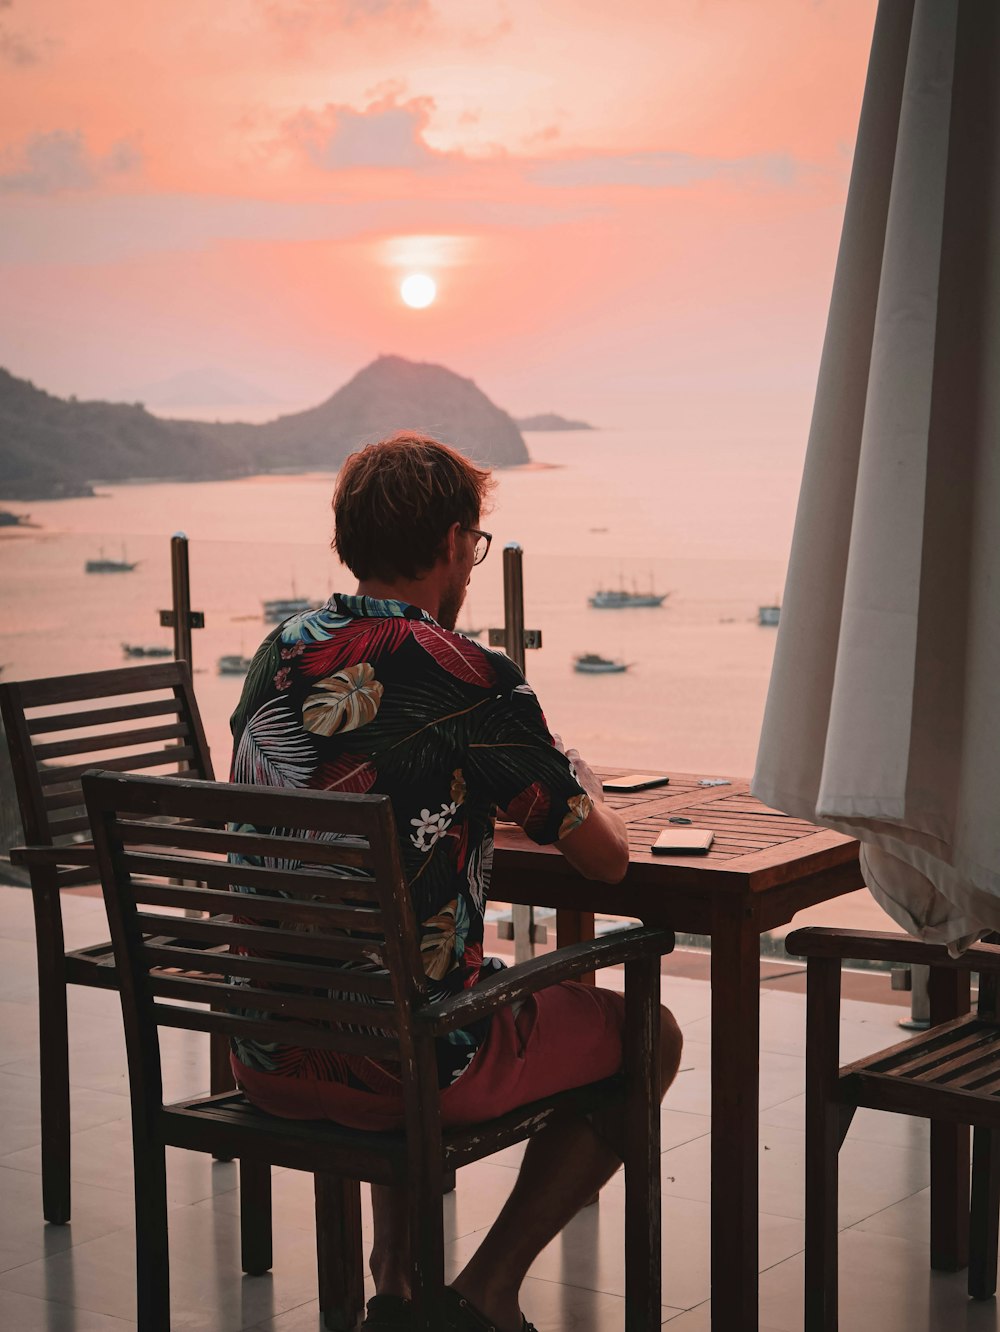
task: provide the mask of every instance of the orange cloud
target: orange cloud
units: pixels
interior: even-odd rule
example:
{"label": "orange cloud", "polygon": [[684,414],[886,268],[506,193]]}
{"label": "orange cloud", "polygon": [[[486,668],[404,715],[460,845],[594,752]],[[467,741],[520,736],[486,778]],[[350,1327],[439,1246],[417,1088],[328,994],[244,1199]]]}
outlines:
{"label": "orange cloud", "polygon": [[360,169],[379,169],[438,170],[447,160],[446,156],[430,149],[422,137],[434,108],[434,100],[424,97],[400,102],[391,94],[359,111],[350,106],[328,104],[319,111],[303,109],[287,120],[283,128],[286,141],[303,154],[311,164],[328,171]]}
{"label": "orange cloud", "polygon": [[98,155],[88,149],[81,131],[55,130],[32,135],[18,152],[7,155],[10,163],[5,171],[0,171],[0,192],[22,192],[38,194],[49,194],[69,190],[88,190],[111,178],[134,174],[141,165],[141,153],[127,138],[114,143],[106,154]]}

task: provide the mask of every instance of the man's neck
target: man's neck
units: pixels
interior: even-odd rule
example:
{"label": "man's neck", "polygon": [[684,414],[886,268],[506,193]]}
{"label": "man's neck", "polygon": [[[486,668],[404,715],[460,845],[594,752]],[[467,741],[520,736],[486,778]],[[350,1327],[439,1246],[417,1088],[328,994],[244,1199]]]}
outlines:
{"label": "man's neck", "polygon": [[360,597],[369,597],[381,600],[392,600],[413,605],[425,611],[435,619],[439,618],[441,592],[436,579],[428,578],[405,581],[384,582],[377,579],[360,580],[355,594]]}

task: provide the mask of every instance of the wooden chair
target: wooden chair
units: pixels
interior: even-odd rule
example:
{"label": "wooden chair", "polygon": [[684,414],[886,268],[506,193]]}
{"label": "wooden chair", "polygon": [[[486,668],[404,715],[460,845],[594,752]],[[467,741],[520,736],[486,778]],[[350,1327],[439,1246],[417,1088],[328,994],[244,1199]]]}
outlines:
{"label": "wooden chair", "polygon": [[[357,1181],[407,1186],[414,1239],[412,1280],[419,1327],[440,1332],[444,1278],[442,1172],[483,1158],[535,1133],[559,1110],[589,1111],[620,1104],[626,1119],[626,1328],[644,1332],[660,1323],[659,1010],[660,957],[674,946],[672,933],[636,926],[502,971],[458,996],[430,1004],[389,798],[97,774],[83,778],[120,974],[132,1097],[136,1187],[139,1332],[167,1332],[170,1320],[164,1147],[176,1146],[314,1173],[318,1214],[341,1215],[342,1226],[317,1227],[320,1305],[327,1327],[351,1327],[363,1301]],[[470,1129],[442,1131],[433,1040],[557,982],[621,962],[626,966],[625,1075],[551,1097]],[[157,1031],[162,1026],[373,1056],[400,1064],[405,1125],[401,1133],[362,1133],[324,1122],[289,1121],[257,1111],[239,1091],[163,1105]],[[196,980],[167,975],[161,968],[197,960],[190,949],[220,944],[253,950],[225,962],[235,982],[210,991]],[[256,891],[241,894],[235,919],[165,917],[166,910],[218,911],[240,884]],[[218,859],[232,853],[263,858],[253,868]],[[185,942],[164,946],[158,937],[170,929]]]}
{"label": "wooden chair", "polygon": [[[43,1210],[47,1222],[64,1225],[70,1219],[70,1113],[67,984],[116,989],[118,978],[111,942],[65,951],[60,890],[100,882],[80,781],[83,771],[96,767],[120,771],[176,768],[193,778],[211,780],[214,773],[186,662],[173,662],[87,674],[0,684],[0,710],[7,737],[26,846],[12,849],[9,858],[29,871],[35,921],[38,969]],[[246,1259],[255,1272],[270,1267],[269,1179],[258,1174],[242,1184],[255,1194],[248,1212]],[[209,1071],[212,1092],[233,1087],[226,1039],[214,1041]]]}
{"label": "wooden chair", "polygon": [[[785,939],[789,954],[807,957],[805,1332],[834,1332],[838,1325],[838,1155],[857,1106],[918,1116],[931,1120],[932,1177],[931,1266],[944,1271],[969,1267],[968,1292],[975,1300],[992,1298],[997,1284],[998,1220],[1000,1216],[1000,1011],[998,1005],[1000,946],[977,944],[955,959],[943,948],[895,934],[805,927]],[[892,1047],[845,1066],[839,1066],[840,969],[843,958],[880,960],[930,966],[931,1028]],[[978,1011],[969,1013],[970,972],[980,973]],[[974,1127],[971,1212],[969,1206],[969,1125]]]}

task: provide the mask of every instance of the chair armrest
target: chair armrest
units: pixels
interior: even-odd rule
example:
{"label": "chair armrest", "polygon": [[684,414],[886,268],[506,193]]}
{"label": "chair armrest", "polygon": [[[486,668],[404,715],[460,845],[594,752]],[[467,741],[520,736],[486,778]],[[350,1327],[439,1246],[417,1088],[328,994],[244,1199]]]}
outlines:
{"label": "chair armrest", "polygon": [[1000,972],[1000,947],[988,944],[975,944],[957,957],[952,957],[944,945],[925,943],[919,940],[889,932],[875,932],[817,927],[806,927],[794,931],[786,936],[785,949],[794,956],[890,961],[903,964],[922,965],[974,971]]}
{"label": "chair armrest", "polygon": [[519,1001],[544,988],[595,970],[643,958],[662,956],[672,951],[675,942],[673,931],[639,926],[611,933],[596,940],[578,943],[503,970],[460,994],[419,1009],[414,1014],[415,1020],[430,1024],[435,1035],[443,1034],[488,1016],[498,1009]]}
{"label": "chair armrest", "polygon": [[96,867],[96,853],[92,843],[80,843],[75,845],[61,846],[22,846],[10,848],[8,854],[10,863],[17,866],[32,867],[54,867],[76,865],[87,867]]}

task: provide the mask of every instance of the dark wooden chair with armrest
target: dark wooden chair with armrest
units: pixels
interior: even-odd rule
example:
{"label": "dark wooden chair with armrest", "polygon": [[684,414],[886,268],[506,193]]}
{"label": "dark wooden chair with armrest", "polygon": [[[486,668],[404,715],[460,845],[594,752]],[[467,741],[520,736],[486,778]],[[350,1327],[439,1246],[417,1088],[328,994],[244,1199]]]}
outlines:
{"label": "dark wooden chair with armrest", "polygon": [[[351,1328],[363,1302],[358,1181],[405,1185],[409,1191],[413,1233],[412,1278],[419,1327],[440,1332],[444,1268],[442,1172],[477,1160],[536,1133],[560,1108],[584,1111],[623,1105],[627,1128],[626,1191],[626,1327],[644,1332],[660,1323],[659,1010],[660,957],[674,946],[672,933],[635,927],[514,967],[447,1001],[430,1004],[388,796],[345,795],[101,774],[83,778],[120,974],[132,1097],[136,1185],[138,1316],[139,1332],[166,1332],[170,1324],[164,1150],[170,1145],[312,1172],[316,1184],[320,1305],[327,1328]],[[441,1130],[434,1039],[556,982],[622,962],[626,965],[627,1044],[624,1076],[566,1092],[467,1130]],[[163,1105],[156,1031],[161,1025],[375,1057],[400,1065],[405,1122],[401,1133],[359,1133],[328,1122],[289,1121],[257,1111],[239,1091]],[[196,980],[169,976],[160,969],[169,961],[188,963],[187,949],[223,944],[250,951],[226,959],[234,983],[210,992]],[[246,888],[233,919],[204,917],[170,921],[185,942],[163,946],[164,907],[214,911],[239,886]],[[252,867],[218,860],[219,852],[263,858]]]}
{"label": "dark wooden chair with armrest", "polygon": [[[838,1155],[857,1106],[923,1117],[931,1120],[932,1176],[931,1267],[951,1271],[969,1265],[968,1292],[975,1299],[990,1299],[997,1285],[998,1219],[1000,1212],[1000,947],[980,943],[953,959],[945,948],[897,934],[807,927],[793,932],[785,939],[788,953],[808,958],[807,999],[805,1332],[834,1332],[838,1325],[837,1239]],[[930,965],[931,1026],[928,1031],[844,1067],[839,1064],[840,970],[844,958]],[[968,1202],[968,1126],[974,1127],[971,1211]],[[975,970],[980,978],[977,1011],[969,1012],[970,975]]]}
{"label": "dark wooden chair with armrest", "polygon": [[[212,780],[214,770],[186,662],[171,662],[94,673],[0,684],[0,710],[6,734],[26,845],[10,850],[11,863],[28,868],[33,902],[38,970],[43,1213],[49,1223],[64,1224],[70,1219],[70,1109],[67,984],[115,990],[118,979],[111,942],[65,951],[60,893],[64,889],[100,882],[80,781],[83,771],[97,767],[120,771],[179,768],[192,779]],[[248,1207],[247,1259],[257,1271],[270,1267],[269,1179],[259,1174],[243,1182],[255,1195]],[[210,1086],[213,1093],[233,1087],[226,1039],[215,1039],[210,1058]]]}

